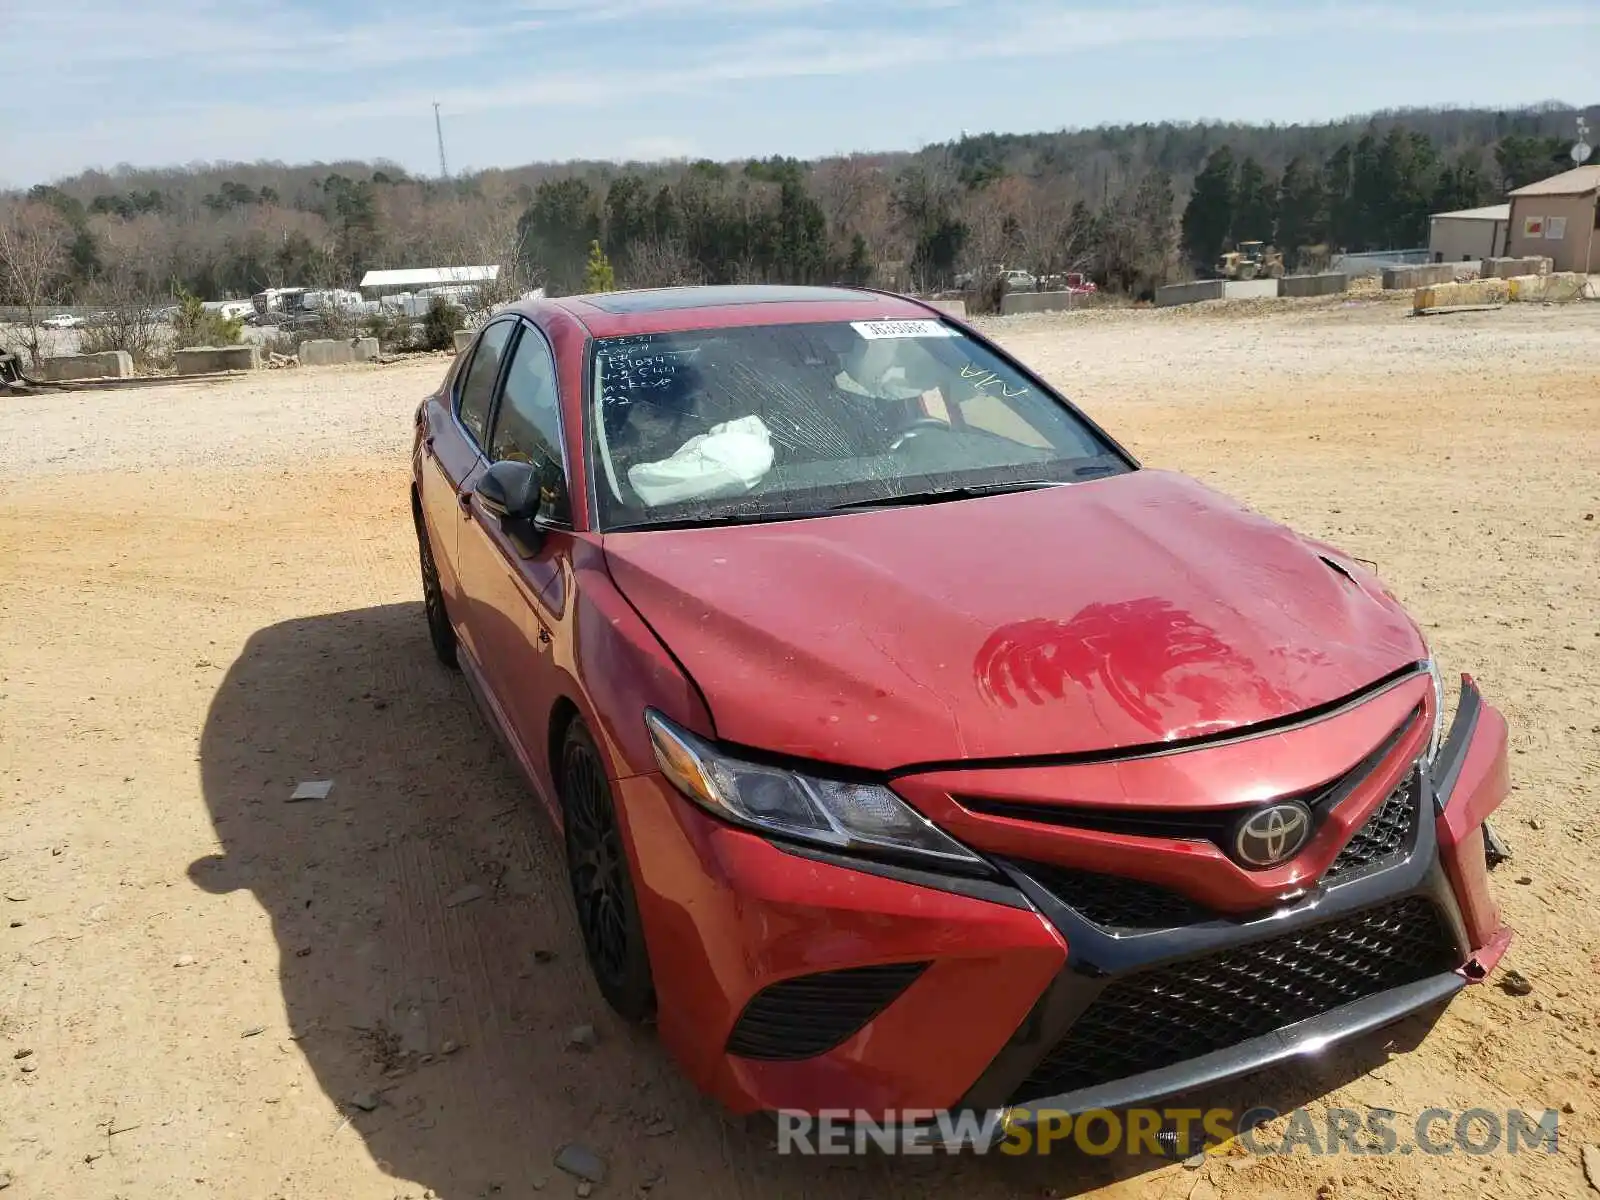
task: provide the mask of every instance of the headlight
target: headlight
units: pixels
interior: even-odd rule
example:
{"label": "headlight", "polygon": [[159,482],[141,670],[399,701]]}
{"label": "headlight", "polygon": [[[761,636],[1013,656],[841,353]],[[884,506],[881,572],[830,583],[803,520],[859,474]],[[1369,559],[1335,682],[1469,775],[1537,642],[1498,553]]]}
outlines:
{"label": "headlight", "polygon": [[1434,692],[1435,706],[1435,713],[1432,734],[1424,760],[1431,765],[1440,749],[1445,731],[1445,696],[1443,680],[1436,661],[1431,657],[1425,663],[1431,678]]}
{"label": "headlight", "polygon": [[671,723],[654,710],[646,710],[645,718],[660,769],[687,797],[719,817],[760,832],[835,849],[921,859],[965,873],[991,873],[987,863],[941,831],[886,787],[821,778],[729,757],[709,743]]}

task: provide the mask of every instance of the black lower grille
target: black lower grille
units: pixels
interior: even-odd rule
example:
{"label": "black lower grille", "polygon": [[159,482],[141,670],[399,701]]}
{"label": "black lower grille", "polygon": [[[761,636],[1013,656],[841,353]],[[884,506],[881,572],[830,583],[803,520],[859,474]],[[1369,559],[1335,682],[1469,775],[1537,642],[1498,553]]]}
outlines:
{"label": "black lower grille", "polygon": [[813,1057],[837,1047],[869,1023],[916,980],[929,964],[924,962],[854,968],[787,979],[764,989],[750,1001],[730,1035],[726,1049],[730,1055],[766,1061],[792,1061]]}
{"label": "black lower grille", "polygon": [[1452,936],[1431,900],[1410,896],[1388,904],[1212,956],[1137,972],[1112,982],[1022,1084],[1012,1103],[1073,1091],[1171,1065],[1231,1046],[1377,993],[1451,970],[1457,958]]}
{"label": "black lower grille", "polygon": [[1029,862],[1014,864],[1061,902],[1097,926],[1108,929],[1142,930],[1171,928],[1194,924],[1208,919],[1211,914],[1190,899],[1161,885],[1139,880],[1047,864]]}
{"label": "black lower grille", "polygon": [[1324,882],[1332,882],[1388,860],[1400,858],[1409,847],[1416,822],[1418,789],[1416,775],[1412,772],[1396,787],[1343,848],[1323,877]]}

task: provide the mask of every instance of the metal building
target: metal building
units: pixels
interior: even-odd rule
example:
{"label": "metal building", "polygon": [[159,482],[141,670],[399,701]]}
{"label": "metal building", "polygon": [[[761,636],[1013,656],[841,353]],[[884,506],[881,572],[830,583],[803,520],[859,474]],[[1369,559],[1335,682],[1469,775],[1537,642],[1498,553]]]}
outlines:
{"label": "metal building", "polygon": [[1512,191],[1508,254],[1514,257],[1537,256],[1551,258],[1554,271],[1600,272],[1600,170],[1600,165],[1583,166]]}
{"label": "metal building", "polygon": [[1502,204],[1433,215],[1430,219],[1429,251],[1432,262],[1452,262],[1477,260],[1504,255],[1512,205]]}

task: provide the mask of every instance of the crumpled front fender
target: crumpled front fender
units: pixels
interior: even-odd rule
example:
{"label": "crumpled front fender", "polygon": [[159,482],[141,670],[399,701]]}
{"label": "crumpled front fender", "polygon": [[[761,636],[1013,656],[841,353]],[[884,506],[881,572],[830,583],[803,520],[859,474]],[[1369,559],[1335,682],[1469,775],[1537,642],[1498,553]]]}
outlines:
{"label": "crumpled front fender", "polygon": [[1473,951],[1462,971],[1470,981],[1482,981],[1495,966],[1511,940],[1512,930],[1504,924],[1490,890],[1485,840],[1485,821],[1509,795],[1508,728],[1503,714],[1485,702],[1472,676],[1463,674],[1461,692],[1455,720],[1433,764],[1437,840],[1443,864],[1460,908]]}

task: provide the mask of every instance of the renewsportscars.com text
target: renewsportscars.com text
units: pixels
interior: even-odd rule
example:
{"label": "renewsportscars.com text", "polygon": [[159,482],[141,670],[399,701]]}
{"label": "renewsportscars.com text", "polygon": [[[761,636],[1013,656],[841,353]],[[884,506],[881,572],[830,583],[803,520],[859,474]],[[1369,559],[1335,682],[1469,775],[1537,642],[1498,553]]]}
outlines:
{"label": "renewsportscars.com text", "polygon": [[1478,1155],[1558,1152],[1558,1113],[1553,1109],[1541,1111],[1429,1108],[1412,1117],[1389,1109],[1330,1108],[1315,1114],[1305,1108],[1283,1113],[1263,1107],[1243,1111],[1193,1108],[1097,1110],[1074,1114],[1061,1111],[1015,1109],[982,1113],[918,1110],[878,1113],[844,1110],[777,1113],[778,1153],[808,1155],[975,1153],[1026,1155],[1072,1150],[1089,1155],[1144,1154],[1186,1157],[1198,1152],[1243,1152],[1254,1155]]}

